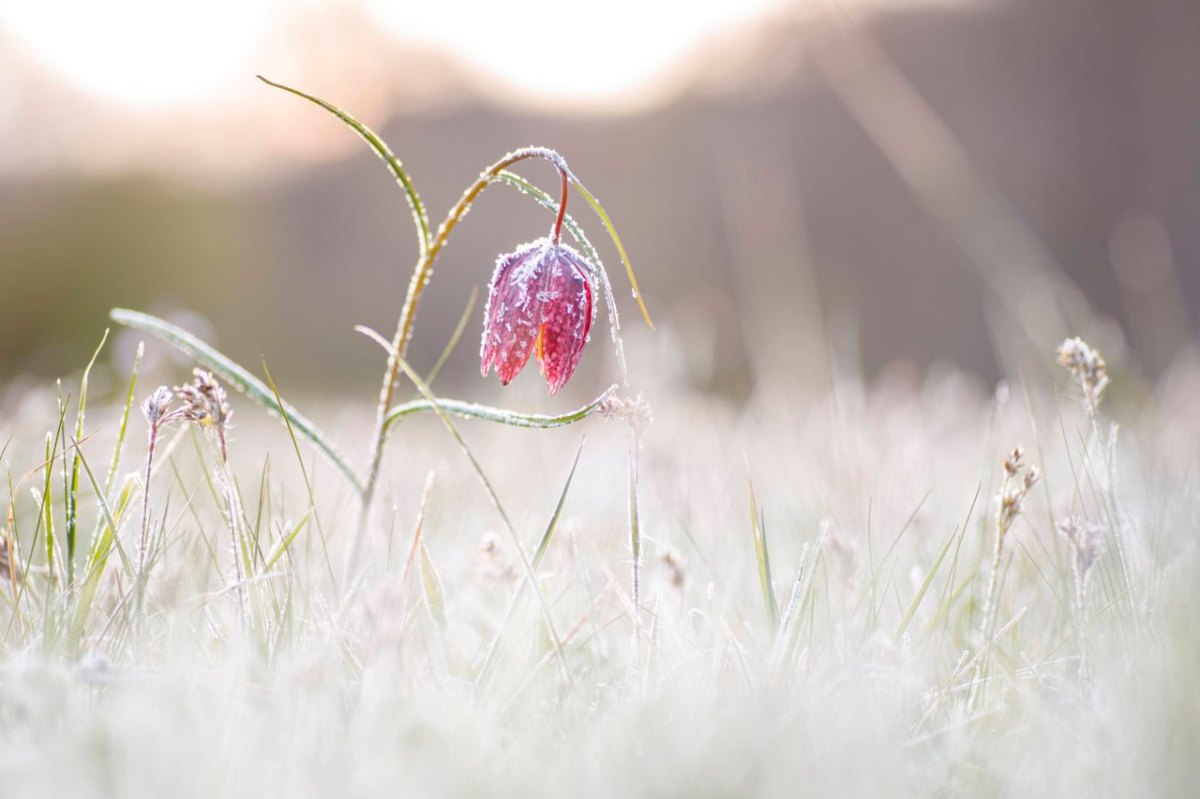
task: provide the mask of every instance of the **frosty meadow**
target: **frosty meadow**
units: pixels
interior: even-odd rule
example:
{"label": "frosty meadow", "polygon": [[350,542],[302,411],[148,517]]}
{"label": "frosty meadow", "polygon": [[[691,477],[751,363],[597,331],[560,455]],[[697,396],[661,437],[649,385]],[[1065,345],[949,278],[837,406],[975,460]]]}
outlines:
{"label": "frosty meadow", "polygon": [[[782,371],[739,406],[672,385],[658,339],[622,336],[615,293],[599,253],[567,206],[572,189],[607,232],[649,330],[653,327],[611,216],[554,150],[517,149],[485,168],[435,229],[407,169],[375,133],[325,100],[267,81],[324,109],[357,133],[397,179],[411,210],[420,251],[393,336],[358,328],[386,364],[375,406],[353,396],[300,413],[264,363],[241,366],[182,327],[138,311],[114,309],[113,322],[144,337],[130,372],[115,380],[107,336],[80,376],[9,401],[4,456],[9,488],[0,551],[0,792],[9,797],[290,796],[873,796],[1186,795],[1200,785],[1196,511],[1200,506],[1200,369],[1191,353],[1153,387],[1082,339],[1042,342],[1050,369],[987,392],[949,371],[911,387],[865,382],[846,369],[821,392],[794,388]],[[487,265],[445,264],[447,244],[479,195],[492,185],[507,185],[548,210],[549,233]],[[478,268],[490,280],[482,324],[472,301],[436,363],[420,370],[405,360],[423,293],[436,269]],[[547,406],[534,412],[441,397],[434,389],[440,369],[479,330],[481,371],[507,385],[535,358],[546,381]],[[588,352],[613,369],[612,386],[568,413],[545,411]],[[559,180],[557,197],[512,170],[530,160],[548,161]],[[189,362],[161,365],[142,374],[146,347],[177,351]],[[607,347],[586,347],[604,305]],[[360,461],[335,442],[365,441]]]}

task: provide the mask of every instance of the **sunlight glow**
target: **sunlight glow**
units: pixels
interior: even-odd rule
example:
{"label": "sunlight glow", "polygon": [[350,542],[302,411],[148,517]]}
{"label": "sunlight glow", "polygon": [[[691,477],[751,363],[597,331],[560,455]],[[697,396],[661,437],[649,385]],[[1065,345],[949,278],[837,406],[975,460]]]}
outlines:
{"label": "sunlight glow", "polygon": [[0,2],[0,30],[34,59],[80,89],[101,98],[134,107],[177,105],[206,99],[220,92],[231,78],[240,76],[282,5],[280,0],[241,2],[237,0],[207,0],[203,3],[184,3],[159,0],[107,0],[100,2],[61,0],[37,0],[33,2]]}
{"label": "sunlight glow", "polygon": [[[528,0],[519,4],[477,0],[445,0],[435,3],[360,0],[356,7],[398,43],[415,42],[443,48],[477,71],[486,83],[523,99],[574,103],[604,102],[642,90],[663,77],[701,39],[780,4],[783,0],[741,0],[737,2],[678,2],[674,0],[608,0],[603,3],[576,3],[557,0]],[[345,10],[348,5],[329,0],[285,4],[284,0],[212,0],[199,4],[152,0],[38,0],[31,2],[0,0],[0,46],[5,38],[72,85],[99,98],[130,107],[184,105],[219,98],[234,82],[254,73],[270,39],[283,30],[291,14]]]}

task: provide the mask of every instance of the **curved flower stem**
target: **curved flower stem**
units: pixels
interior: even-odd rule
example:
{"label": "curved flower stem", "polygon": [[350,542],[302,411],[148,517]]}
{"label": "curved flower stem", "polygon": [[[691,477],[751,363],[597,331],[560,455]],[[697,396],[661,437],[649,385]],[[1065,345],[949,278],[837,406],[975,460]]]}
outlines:
{"label": "curved flower stem", "polygon": [[561,237],[561,232],[566,211],[569,193],[569,181],[568,174],[564,167],[559,169],[561,180],[561,197],[551,235],[552,243],[556,246],[560,243]]}
{"label": "curved flower stem", "polygon": [[559,216],[552,233],[557,238],[565,212],[569,171],[565,161],[556,151],[541,147],[526,147],[509,153],[482,172],[451,209],[428,245],[422,252],[414,271],[394,336],[391,342],[387,364],[381,387],[368,465],[360,498],[359,518],[345,564],[344,585],[349,585],[357,569],[369,511],[377,484],[387,432],[388,416],[393,404],[395,392],[402,369],[401,363],[412,335],[416,312],[438,256],[447,244],[450,235],[478,197],[494,180],[498,174],[514,164],[532,158],[542,158],[551,162],[562,175],[564,190]]}

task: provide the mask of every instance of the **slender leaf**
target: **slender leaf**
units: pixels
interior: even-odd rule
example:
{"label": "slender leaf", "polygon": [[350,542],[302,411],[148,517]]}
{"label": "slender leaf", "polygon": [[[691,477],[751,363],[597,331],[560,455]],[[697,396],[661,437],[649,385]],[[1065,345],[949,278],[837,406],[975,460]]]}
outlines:
{"label": "slender leaf", "polygon": [[478,287],[474,286],[462,314],[451,336],[434,366],[425,378],[426,384],[432,384],[455,349],[469,322],[478,297]]}
{"label": "slender leaf", "polygon": [[418,233],[422,260],[429,247],[431,234],[427,211],[410,177],[400,161],[381,138],[368,127],[341,109],[323,100],[299,90],[270,80],[260,75],[259,79],[268,85],[285,91],[314,103],[338,118],[356,132],[368,145],[379,158],[383,160],[404,191],[409,204]]}
{"label": "slender leaf", "polygon": [[646,307],[630,261],[623,245],[608,214],[600,203],[572,173],[571,175],[572,181],[576,188],[600,218],[614,243],[619,253],[629,278],[633,293],[646,324],[653,330],[655,326]]}
{"label": "slender leaf", "polygon": [[[67,565],[67,583],[71,586],[74,582],[74,569],[77,527],[78,503],[78,493],[81,455],[77,446],[72,459],[69,482],[65,499],[66,507],[66,528],[65,532],[67,549],[66,557]],[[90,373],[109,336],[110,330],[106,328],[101,341],[82,374],[75,430],[75,441],[83,440],[88,389]]]}
{"label": "slender leaf", "polygon": [[444,593],[441,580],[434,566],[425,543],[422,541],[420,545],[420,556],[419,567],[425,600],[440,629],[445,630],[447,623],[445,612],[445,606]]}
{"label": "slender leaf", "polygon": [[539,566],[548,548],[554,533],[560,520],[568,493],[578,466],[586,438],[581,440],[570,470],[559,496],[556,506],[532,558],[532,563],[535,568]]}
{"label": "slender leaf", "polygon": [[286,552],[300,532],[308,522],[313,513],[314,509],[310,508],[283,538],[276,546],[268,557],[261,571],[263,573],[269,572],[274,565]]}
{"label": "slender leaf", "polygon": [[527,414],[511,410],[440,398],[435,403],[425,399],[415,400],[395,406],[387,417],[388,425],[408,415],[429,412],[442,412],[466,418],[478,419],[516,427],[532,429],[547,429],[565,426],[580,421],[599,410],[602,404],[613,395],[617,388],[613,385],[586,405],[563,414],[554,415]]}
{"label": "slender leaf", "polygon": [[898,640],[903,634],[917,610],[957,536],[959,531],[955,530],[944,545],[934,563],[929,570],[894,634],[893,638]]}
{"label": "slender leaf", "polygon": [[756,498],[752,482],[748,481],[749,500],[752,530],[761,588],[771,630],[773,635],[777,632],[779,623],[779,610],[774,591],[765,526]]}

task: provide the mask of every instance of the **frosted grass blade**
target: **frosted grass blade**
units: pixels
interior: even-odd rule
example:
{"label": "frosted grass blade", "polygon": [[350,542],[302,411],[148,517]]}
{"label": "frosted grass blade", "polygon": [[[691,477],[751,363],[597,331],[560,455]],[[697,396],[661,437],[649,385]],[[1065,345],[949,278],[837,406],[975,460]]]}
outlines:
{"label": "frosted grass blade", "polygon": [[368,127],[341,109],[321,99],[294,88],[270,80],[260,75],[259,80],[268,85],[285,91],[314,103],[338,118],[356,132],[385,163],[404,191],[410,207],[418,234],[421,254],[423,259],[431,241],[431,232],[426,209],[411,178],[400,161],[381,138]]}
{"label": "frosted grass blade", "polygon": [[431,412],[443,412],[465,418],[477,419],[526,429],[549,429],[569,425],[582,420],[598,411],[603,403],[616,392],[615,384],[583,407],[558,415],[527,414],[515,411],[456,400],[438,399],[435,403],[425,399],[415,400],[395,406],[387,417],[388,425],[409,415]]}

